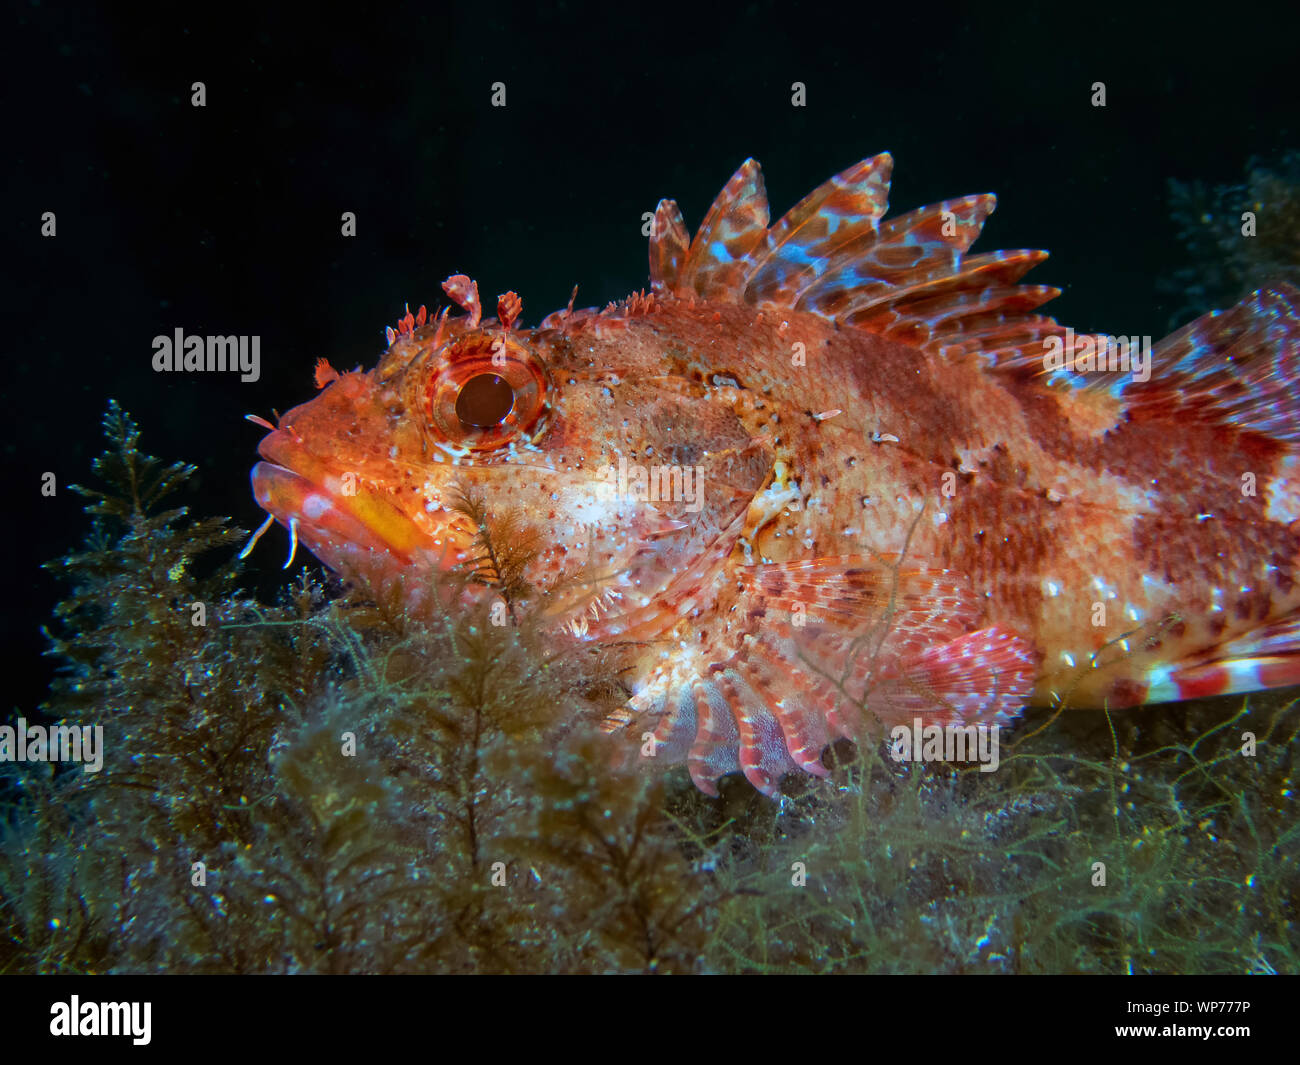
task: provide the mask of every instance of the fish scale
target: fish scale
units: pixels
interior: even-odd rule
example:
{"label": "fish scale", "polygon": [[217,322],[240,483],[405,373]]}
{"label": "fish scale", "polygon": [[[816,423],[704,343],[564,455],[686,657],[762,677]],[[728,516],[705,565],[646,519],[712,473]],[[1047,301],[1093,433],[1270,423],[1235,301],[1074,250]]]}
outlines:
{"label": "fish scale", "polygon": [[[511,618],[535,617],[557,643],[617,641],[641,648],[627,675],[633,697],[611,727],[639,746],[644,728],[656,738],[656,762],[684,762],[702,791],[737,770],[767,795],[790,770],[822,775],[821,750],[837,736],[878,736],[894,723],[1007,724],[1028,704],[1110,708],[1300,683],[1299,291],[1280,283],[1190,324],[1154,346],[1149,378],[1096,368],[1107,338],[1076,334],[1038,311],[1058,290],[1019,282],[1047,253],[1025,249],[967,254],[997,200],[969,195],[886,219],[891,156],[855,163],[771,224],[760,168],[749,159],[721,191],[692,240],[676,203],[661,201],[650,231],[650,289],[600,310],[564,308],[523,329],[519,296],[507,292],[487,319],[474,282],[458,274],[443,286],[463,316],[404,312],[374,370],[340,373],[319,362],[316,398],[286,413],[261,444],[252,482],[258,503],[329,567],[372,586],[402,580],[412,612],[432,610],[429,575],[477,564],[476,530],[448,500],[469,497],[541,545],[517,586],[480,589],[485,597],[511,595]],[[466,412],[473,395],[511,404],[496,413]]]}

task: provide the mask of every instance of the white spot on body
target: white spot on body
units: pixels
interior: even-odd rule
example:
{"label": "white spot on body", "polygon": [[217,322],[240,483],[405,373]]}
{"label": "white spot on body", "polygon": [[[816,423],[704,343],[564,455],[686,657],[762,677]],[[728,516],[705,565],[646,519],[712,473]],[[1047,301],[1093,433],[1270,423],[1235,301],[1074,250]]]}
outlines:
{"label": "white spot on body", "polygon": [[1268,480],[1264,493],[1265,503],[1265,517],[1272,521],[1288,525],[1300,519],[1300,455],[1290,454],[1283,457],[1278,463],[1273,474]]}
{"label": "white spot on body", "polygon": [[1094,590],[1100,594],[1104,599],[1113,599],[1117,597],[1117,593],[1114,587],[1098,576],[1094,576],[1091,583]]}
{"label": "white spot on body", "polygon": [[1242,659],[1229,659],[1226,665],[1230,676],[1229,691],[1247,691],[1263,687],[1259,674],[1257,660],[1244,658]]}
{"label": "white spot on body", "polygon": [[311,520],[316,521],[333,508],[332,502],[326,497],[316,493],[311,493],[304,499],[302,510],[304,516]]}
{"label": "white spot on body", "polygon": [[1172,681],[1173,669],[1168,666],[1156,666],[1151,669],[1147,676],[1148,691],[1146,701],[1151,703],[1177,701],[1181,698],[1179,686]]}

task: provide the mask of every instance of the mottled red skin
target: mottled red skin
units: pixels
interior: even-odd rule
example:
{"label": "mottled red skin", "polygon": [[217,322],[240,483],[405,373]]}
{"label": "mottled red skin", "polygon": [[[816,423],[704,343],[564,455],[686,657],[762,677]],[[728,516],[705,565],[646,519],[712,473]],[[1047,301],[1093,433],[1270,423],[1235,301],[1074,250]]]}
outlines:
{"label": "mottled red skin", "polygon": [[[314,401],[289,412],[260,448],[264,457],[294,469],[356,473],[365,492],[385,502],[415,526],[393,557],[405,565],[436,557],[452,562],[467,548],[468,526],[425,514],[426,485],[460,481],[484,490],[489,507],[509,506],[533,522],[551,546],[536,564],[533,585],[547,590],[573,572],[573,550],[550,492],[557,482],[581,483],[622,454],[644,460],[647,448],[691,466],[702,449],[730,452],[705,472],[712,498],[698,517],[667,504],[660,511],[715,530],[742,513],[778,458],[788,464],[805,500],[801,512],[783,511],[761,530],[760,553],[774,562],[873,551],[897,554],[924,504],[908,557],[964,572],[986,602],[986,617],[1032,637],[1043,663],[1034,701],[1069,692],[1072,706],[1124,705],[1126,685],[1142,684],[1151,663],[1178,661],[1299,608],[1297,530],[1263,518],[1263,500],[1283,449],[1259,435],[1149,416],[1134,423],[1109,396],[1049,389],[968,364],[947,364],[921,351],[794,312],[772,315],[739,306],[662,298],[575,319],[573,326],[522,333],[556,381],[555,422],[538,444],[558,468],[524,484],[517,464],[450,466],[426,444],[426,418],[406,405],[411,374],[421,374],[434,329],[431,324],[400,341],[372,372],[345,374]],[[1128,632],[1134,650],[1101,669],[1064,667],[1062,651],[1080,663]],[[325,561],[348,567],[301,519],[300,536]],[[677,619],[659,610],[641,635],[664,634]],[[1257,473],[1260,492],[1242,496],[1241,474]],[[805,345],[806,366],[790,366],[794,343]],[[1107,603],[1106,625],[1092,624],[1096,602]],[[1223,612],[1210,611],[1215,587],[1222,589]],[[742,386],[705,385],[720,374]],[[838,408],[843,412],[820,422],[811,415]],[[1044,594],[1047,580],[1060,584],[1059,596]],[[611,547],[608,561],[629,556]]]}
{"label": "mottled red skin", "polygon": [[[966,364],[948,364],[917,349],[828,324],[819,317],[786,312],[777,318],[748,308],[669,302],[657,313],[630,322],[617,341],[622,357],[643,350],[647,365],[679,365],[684,376],[725,371],[746,387],[717,391],[717,399],[738,414],[751,437],[772,434],[771,451],[794,471],[806,501],[803,513],[782,512],[759,539],[763,555],[776,561],[852,553],[900,551],[921,504],[927,509],[910,542],[909,557],[960,571],[986,599],[987,619],[1031,636],[1043,663],[1033,701],[1068,693],[1072,706],[1121,706],[1139,702],[1151,664],[1181,661],[1300,608],[1296,576],[1300,530],[1265,518],[1265,499],[1285,450],[1260,435],[1149,414],[1133,422],[1108,395],[1056,390]],[[1090,656],[1129,633],[1131,650],[1103,668],[1089,668]],[[797,370],[785,355],[797,340],[806,346],[807,366]],[[1257,495],[1242,495],[1242,473],[1257,474]],[[958,472],[951,498],[943,496],[945,473]],[[1105,625],[1093,625],[1095,602],[1106,603]],[[810,415],[837,408],[844,413],[820,422]],[[871,443],[872,434],[898,437],[898,442]],[[599,319],[577,335],[600,335]],[[1044,594],[1048,580],[1061,586],[1059,596]],[[1077,668],[1065,666],[1061,653],[1073,653]],[[1218,587],[1223,611],[1212,611]]]}

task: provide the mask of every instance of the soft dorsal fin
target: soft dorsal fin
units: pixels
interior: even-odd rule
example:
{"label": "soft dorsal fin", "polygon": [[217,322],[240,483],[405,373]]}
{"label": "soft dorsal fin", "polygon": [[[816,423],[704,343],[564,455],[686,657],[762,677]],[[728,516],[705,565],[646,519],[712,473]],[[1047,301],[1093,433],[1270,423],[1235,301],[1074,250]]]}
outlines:
{"label": "soft dorsal fin", "polygon": [[744,163],[715,199],[694,239],[690,240],[676,202],[660,202],[650,239],[650,272],[654,290],[680,296],[750,304],[765,310],[791,310],[811,313],[870,332],[883,334],[957,357],[974,350],[995,365],[1017,366],[1023,357],[1041,356],[1044,338],[1065,333],[1054,320],[1031,312],[1059,293],[1055,288],[1017,285],[1018,278],[1046,257],[1045,251],[1017,250],[965,256],[997,202],[990,193],[949,200],[884,221],[893,159],[886,153],[861,161],[819,186],[771,227],[761,170],[752,158]]}
{"label": "soft dorsal fin", "polygon": [[1278,282],[1251,294],[1226,311],[1215,311],[1200,317],[1159,342],[1151,352],[1150,380],[1125,384],[1123,395],[1131,416],[1175,416],[1251,430],[1294,445],[1300,444],[1300,290],[1286,283]]}

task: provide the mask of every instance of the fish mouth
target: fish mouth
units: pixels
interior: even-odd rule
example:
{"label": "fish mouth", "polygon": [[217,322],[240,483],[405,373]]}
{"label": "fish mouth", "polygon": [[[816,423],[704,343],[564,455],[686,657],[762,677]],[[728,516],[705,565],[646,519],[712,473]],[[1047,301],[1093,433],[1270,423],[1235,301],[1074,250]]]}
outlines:
{"label": "fish mouth", "polygon": [[346,557],[357,552],[393,554],[402,562],[411,562],[409,554],[399,549],[400,538],[384,535],[346,507],[338,504],[342,498],[287,468],[263,460],[254,466],[251,477],[254,496],[258,504],[285,527],[315,555],[336,570],[346,569]]}
{"label": "fish mouth", "polygon": [[326,469],[322,462],[294,447],[292,456],[286,455],[274,432],[258,448],[263,458],[251,470],[252,493],[259,506],[290,531],[291,537],[333,570],[346,574],[362,574],[425,565],[445,570],[455,563],[454,553],[436,544],[431,536],[383,498],[365,490],[347,491],[345,479]]}

